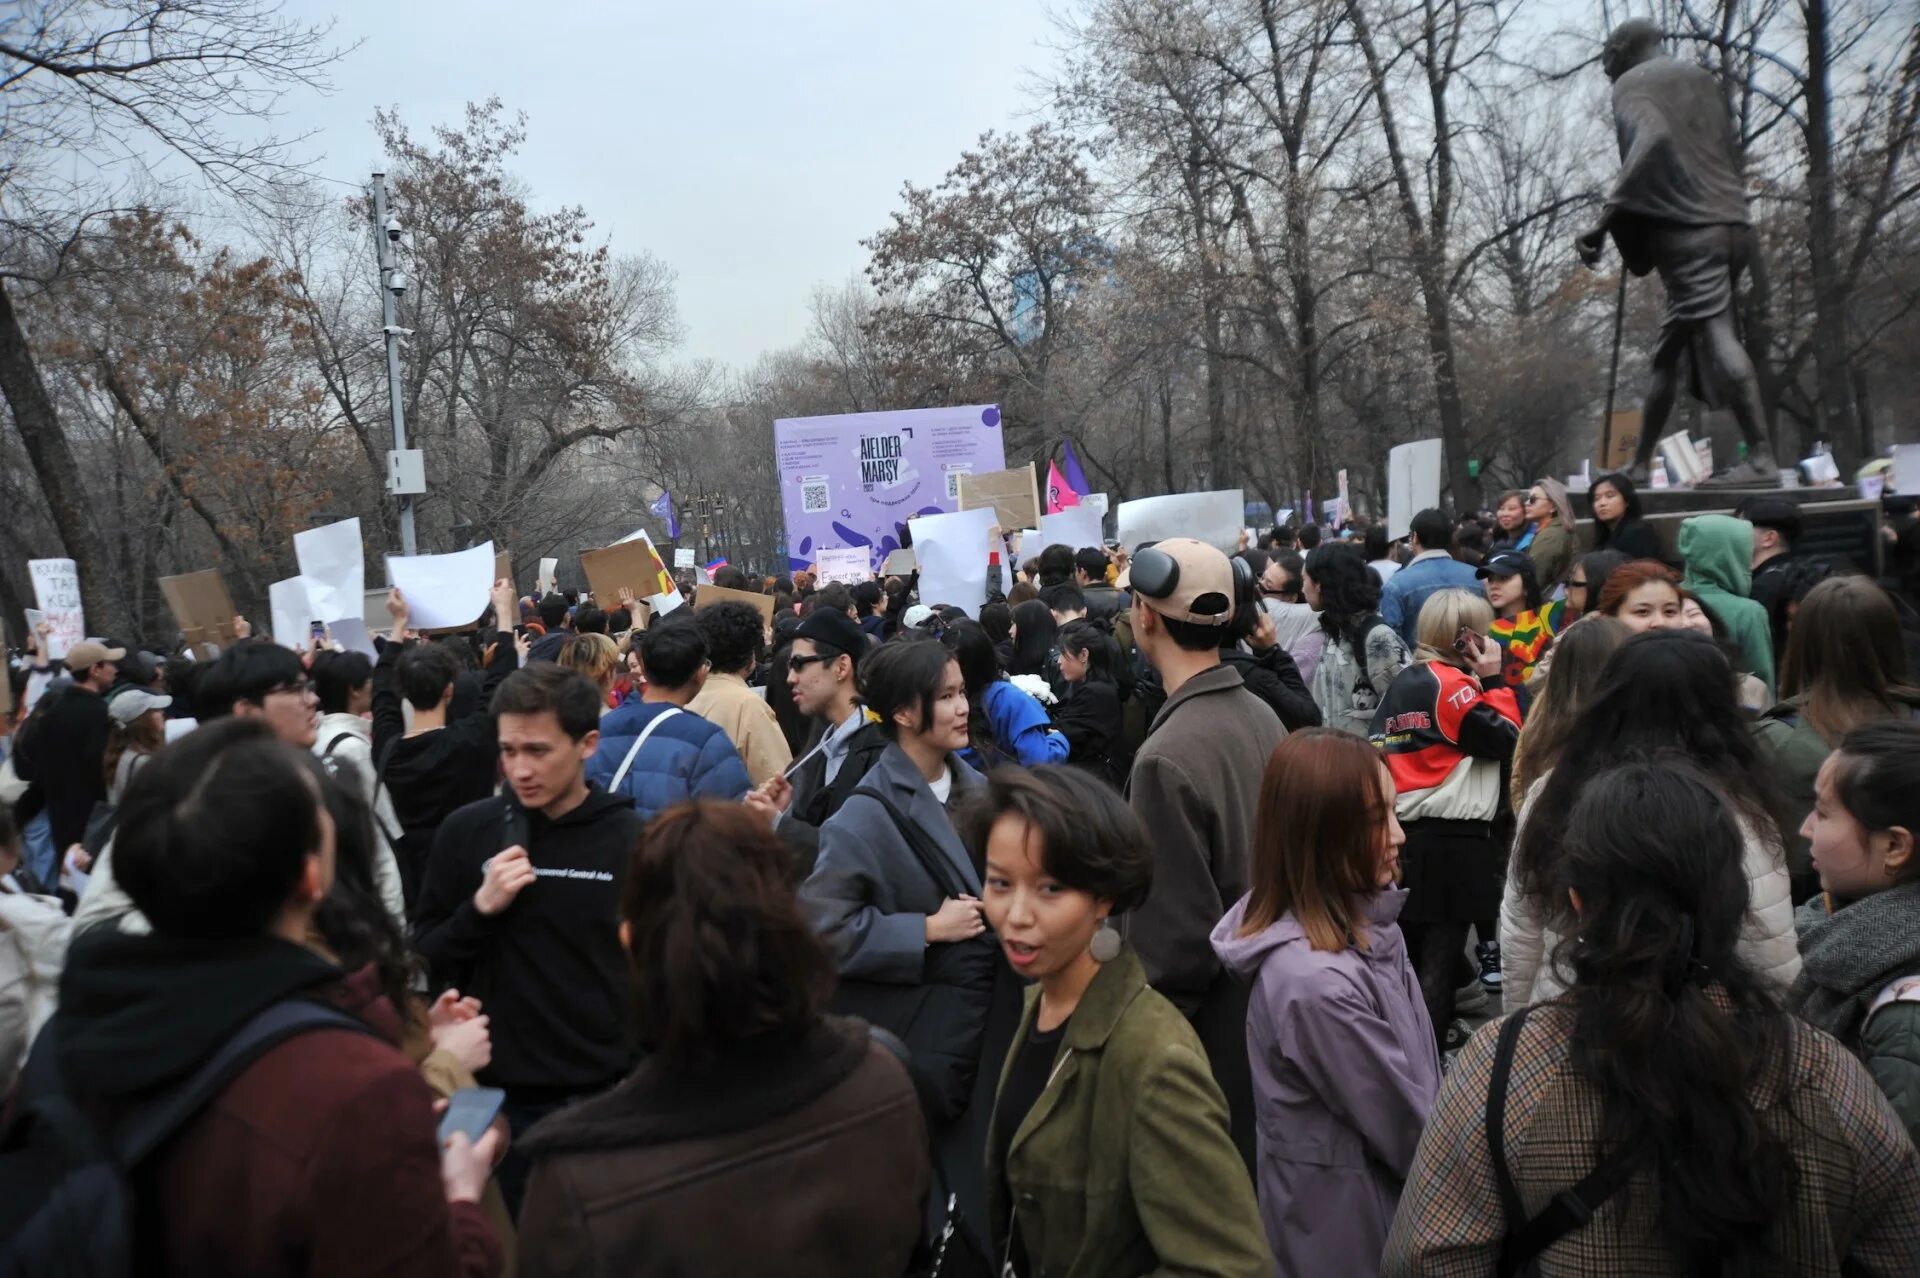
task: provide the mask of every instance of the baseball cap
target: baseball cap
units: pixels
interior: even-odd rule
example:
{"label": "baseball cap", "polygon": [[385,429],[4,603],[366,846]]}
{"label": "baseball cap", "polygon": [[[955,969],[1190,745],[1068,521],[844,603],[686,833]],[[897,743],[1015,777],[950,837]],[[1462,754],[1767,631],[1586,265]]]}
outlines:
{"label": "baseball cap", "polygon": [[794,638],[802,638],[851,657],[856,665],[869,646],[866,634],[858,624],[841,611],[829,608],[810,609],[800,623]]}
{"label": "baseball cap", "polygon": [[904,628],[909,629],[917,628],[934,616],[933,609],[925,604],[915,604],[906,609],[903,615],[902,624]]}
{"label": "baseball cap", "polygon": [[172,704],[170,695],[156,694],[142,688],[127,688],[111,699],[108,704],[109,711],[113,719],[124,727],[131,724],[142,715],[153,710],[164,710]]}
{"label": "baseball cap", "polygon": [[1120,589],[1129,590],[1149,608],[1167,618],[1201,625],[1224,626],[1233,621],[1235,610],[1235,578],[1229,558],[1215,546],[1190,538],[1165,539],[1135,552],[1128,567],[1114,584]]}
{"label": "baseball cap", "polygon": [[69,670],[76,673],[84,671],[103,661],[120,661],[126,657],[125,648],[112,648],[94,640],[84,640],[69,647],[65,661]]}
{"label": "baseball cap", "polygon": [[1536,573],[1536,566],[1530,556],[1520,551],[1502,550],[1491,555],[1476,569],[1475,576],[1481,579],[1498,576],[1532,575]]}
{"label": "baseball cap", "polygon": [[1736,516],[1745,519],[1756,527],[1776,530],[1790,541],[1797,540],[1802,530],[1802,512],[1797,504],[1788,499],[1777,497],[1760,497],[1744,501],[1735,511]]}

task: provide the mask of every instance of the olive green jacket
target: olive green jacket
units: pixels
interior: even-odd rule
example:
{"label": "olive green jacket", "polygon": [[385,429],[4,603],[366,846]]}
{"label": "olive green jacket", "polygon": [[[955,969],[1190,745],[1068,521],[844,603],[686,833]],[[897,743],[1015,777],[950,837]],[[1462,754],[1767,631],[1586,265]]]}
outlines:
{"label": "olive green jacket", "polygon": [[[1270,1278],[1274,1270],[1249,1175],[1230,1138],[1226,1106],[1197,1036],[1174,1006],[1147,986],[1141,963],[1129,946],[1096,975],[1071,1017],[1050,1081],[1006,1146],[991,1125],[987,1153],[990,1213],[997,1259],[1004,1254],[1015,1209],[1029,1263],[1028,1278],[1133,1278],[1140,1275]],[[1008,1066],[1036,1022],[1040,991],[1028,989],[1025,1011]]]}

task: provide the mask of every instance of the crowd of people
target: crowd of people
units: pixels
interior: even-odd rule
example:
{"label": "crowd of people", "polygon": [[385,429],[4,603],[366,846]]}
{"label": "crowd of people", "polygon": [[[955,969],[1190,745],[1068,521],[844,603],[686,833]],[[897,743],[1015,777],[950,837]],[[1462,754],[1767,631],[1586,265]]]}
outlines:
{"label": "crowd of people", "polygon": [[1622,474],[1593,481],[1584,526],[1565,487],[1545,478],[1464,519],[1424,509],[1398,541],[1378,527],[1280,527],[1232,552],[1196,539],[1019,551],[996,531],[985,599],[923,598],[913,573],[848,585],[719,571],[726,595],[650,616],[631,594],[522,597],[503,579],[475,628],[421,636],[399,590],[370,653],[250,637],[200,661],[90,638],[51,661],[44,631],[14,663],[0,787],[0,1245],[21,1272],[63,1272],[66,1259],[174,1275],[545,1274],[1069,1275],[1920,1274],[1920,606],[1913,511],[1892,509],[1885,571],[1799,554],[1800,508],[1775,497],[1657,527]]}

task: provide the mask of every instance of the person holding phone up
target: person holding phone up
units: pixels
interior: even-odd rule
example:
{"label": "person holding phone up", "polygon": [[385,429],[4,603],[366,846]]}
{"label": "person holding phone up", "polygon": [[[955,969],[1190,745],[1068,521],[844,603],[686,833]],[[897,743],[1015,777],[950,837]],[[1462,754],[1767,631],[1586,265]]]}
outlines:
{"label": "person holding phone up", "polygon": [[1515,691],[1502,683],[1502,649],[1485,635],[1494,615],[1488,601],[1472,591],[1449,587],[1426,599],[1418,618],[1416,661],[1393,680],[1372,720],[1370,738],[1385,758],[1397,789],[1396,812],[1407,836],[1400,858],[1402,882],[1409,894],[1399,920],[1442,1053],[1457,1050],[1467,1039],[1466,1027],[1454,1019],[1456,989],[1472,976],[1464,954],[1467,932],[1477,925],[1490,940],[1499,911],[1505,862],[1502,773],[1517,740],[1523,713]]}

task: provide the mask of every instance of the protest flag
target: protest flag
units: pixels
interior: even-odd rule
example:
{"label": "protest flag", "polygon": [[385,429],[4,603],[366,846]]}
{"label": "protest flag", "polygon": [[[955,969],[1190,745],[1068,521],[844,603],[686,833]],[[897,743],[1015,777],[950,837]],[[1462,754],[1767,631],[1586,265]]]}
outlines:
{"label": "protest flag", "polygon": [[680,536],[681,528],[671,500],[670,491],[663,489],[660,496],[650,507],[650,511],[654,516],[662,521],[666,528],[666,536],[668,540],[677,540]]}
{"label": "protest flag", "polygon": [[1075,453],[1070,439],[1064,439],[1062,469],[1067,486],[1075,493],[1082,496],[1087,495],[1092,491]]}
{"label": "protest flag", "polygon": [[1080,500],[1080,494],[1071,487],[1063,476],[1057,464],[1050,462],[1047,484],[1045,514],[1058,514],[1064,509],[1077,506]]}

